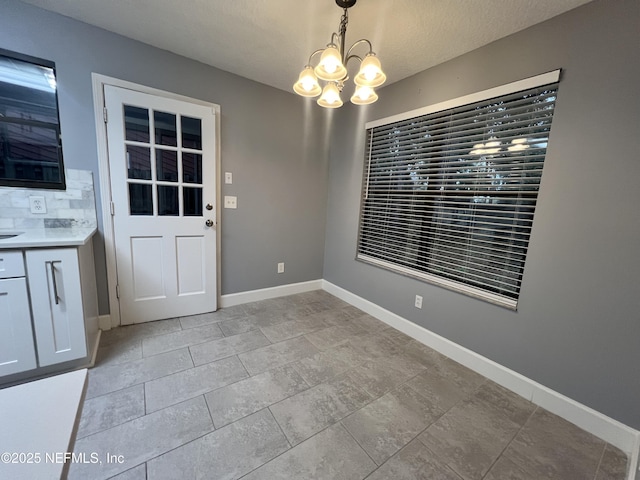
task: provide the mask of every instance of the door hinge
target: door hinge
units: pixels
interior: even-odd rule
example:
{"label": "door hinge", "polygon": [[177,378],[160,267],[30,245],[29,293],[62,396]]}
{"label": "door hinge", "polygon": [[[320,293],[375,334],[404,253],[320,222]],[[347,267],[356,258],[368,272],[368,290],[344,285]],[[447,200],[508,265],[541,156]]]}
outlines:
{"label": "door hinge", "polygon": [[103,115],[104,123],[108,123],[108,117],[107,108],[105,107],[103,107]]}
{"label": "door hinge", "polygon": [[117,284],[116,287],[116,296],[119,300],[120,296],[119,289],[119,284]]}
{"label": "door hinge", "polygon": [[115,214],[115,207],[114,202],[110,202],[110,212],[113,217]]}

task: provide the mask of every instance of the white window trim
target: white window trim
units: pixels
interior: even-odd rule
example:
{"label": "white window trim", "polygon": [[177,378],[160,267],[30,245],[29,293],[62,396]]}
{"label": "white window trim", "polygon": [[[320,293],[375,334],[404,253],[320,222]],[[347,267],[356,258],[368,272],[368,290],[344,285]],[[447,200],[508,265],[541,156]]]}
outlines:
{"label": "white window trim", "polygon": [[372,128],[406,120],[415,117],[450,109],[469,104],[479,102],[496,97],[511,94],[522,90],[526,90],[534,88],[559,81],[561,70],[556,70],[503,85],[485,90],[417,109],[395,115],[372,121],[366,123],[365,130]]}

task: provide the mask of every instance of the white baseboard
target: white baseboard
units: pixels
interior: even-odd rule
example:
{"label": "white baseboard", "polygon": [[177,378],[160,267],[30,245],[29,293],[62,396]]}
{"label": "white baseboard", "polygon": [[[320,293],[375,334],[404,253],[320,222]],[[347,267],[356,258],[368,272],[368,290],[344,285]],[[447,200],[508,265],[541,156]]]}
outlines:
{"label": "white baseboard", "polygon": [[100,330],[105,331],[109,330],[114,327],[112,324],[111,316],[112,315],[109,314],[105,315],[100,315],[98,318],[98,325]]}
{"label": "white baseboard", "polygon": [[634,480],[638,464],[638,450],[640,446],[640,432],[546,387],[493,361],[432,332],[349,291],[323,280],[322,288],[329,293],[353,305],[437,351],[458,362],[553,413],[563,418],[625,452],[629,457],[630,470],[628,480]]}
{"label": "white baseboard", "polygon": [[[219,308],[229,307],[255,301],[263,300],[312,291],[322,289],[323,280],[320,279],[316,280],[290,284],[267,288],[224,295],[220,296]],[[105,331],[116,327],[119,325],[113,325],[111,315],[100,315],[98,319],[99,323],[99,329]]]}
{"label": "white baseboard", "polygon": [[220,296],[220,303],[219,307],[224,308],[251,302],[263,300],[312,291],[322,289],[324,280],[316,280],[284,285],[256,290],[224,295]]}

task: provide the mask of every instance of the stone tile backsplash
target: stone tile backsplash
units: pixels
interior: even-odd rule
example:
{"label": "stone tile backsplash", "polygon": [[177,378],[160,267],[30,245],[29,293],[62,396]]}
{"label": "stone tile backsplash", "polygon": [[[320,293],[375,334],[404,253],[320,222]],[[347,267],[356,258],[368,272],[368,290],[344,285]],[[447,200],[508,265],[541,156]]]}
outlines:
{"label": "stone tile backsplash", "polygon": [[[84,227],[93,228],[97,226],[93,180],[92,171],[66,169],[66,190],[55,190],[13,187],[0,187],[0,229],[27,229]],[[45,197],[46,213],[31,213],[29,196],[40,196]]]}

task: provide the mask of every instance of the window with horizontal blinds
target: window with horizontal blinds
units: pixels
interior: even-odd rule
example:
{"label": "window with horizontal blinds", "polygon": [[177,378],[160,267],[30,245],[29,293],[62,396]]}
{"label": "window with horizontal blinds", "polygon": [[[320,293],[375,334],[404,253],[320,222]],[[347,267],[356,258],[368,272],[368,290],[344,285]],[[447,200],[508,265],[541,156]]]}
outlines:
{"label": "window with horizontal blinds", "polygon": [[367,127],[366,151],[357,256],[360,260],[469,294],[514,309],[517,305],[556,99],[559,71],[501,87],[477,94],[444,104],[446,108],[429,108],[419,115],[394,117],[388,124],[381,120]]}

